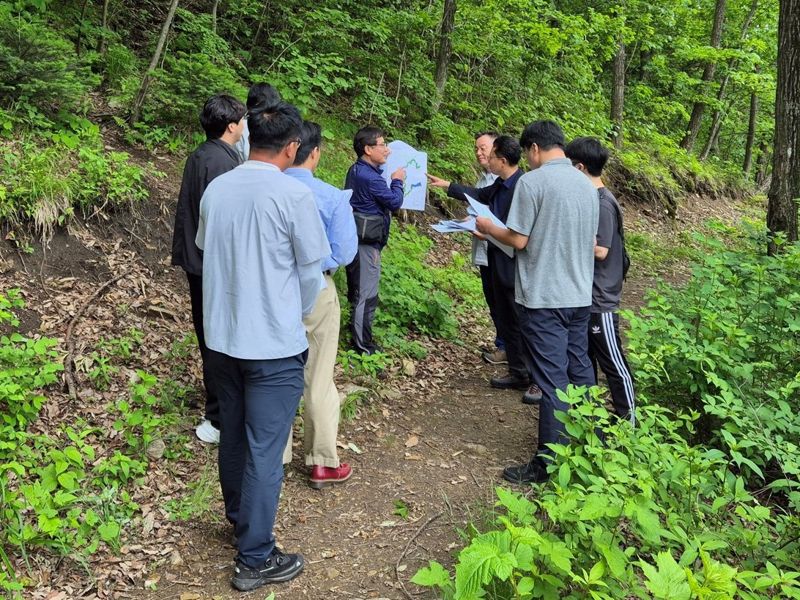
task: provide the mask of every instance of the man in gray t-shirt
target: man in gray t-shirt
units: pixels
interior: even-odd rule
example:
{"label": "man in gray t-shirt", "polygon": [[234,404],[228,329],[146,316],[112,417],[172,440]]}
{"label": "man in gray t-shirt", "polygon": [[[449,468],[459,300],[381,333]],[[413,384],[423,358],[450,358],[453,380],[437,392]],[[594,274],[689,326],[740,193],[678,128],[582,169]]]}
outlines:
{"label": "man in gray t-shirt", "polygon": [[593,250],[598,220],[598,197],[596,189],[571,164],[564,154],[564,134],[553,121],[538,121],[526,126],[520,140],[532,171],[521,177],[516,188],[505,229],[496,226],[489,219],[477,219],[478,230],[516,248],[517,252],[515,289],[521,336],[531,356],[531,377],[543,392],[539,413],[538,450],[528,463],[506,467],[503,478],[516,483],[544,482],[547,478],[545,456],[551,452],[547,445],[565,442],[563,425],[555,417],[555,411],[566,411],[568,406],[557,397],[557,390],[565,390],[568,385],[594,385],[595,378],[588,356],[587,337],[594,263]]}
{"label": "man in gray t-shirt", "polygon": [[619,305],[624,275],[624,243],[621,211],[616,199],[603,183],[601,175],[609,156],[608,152],[597,139],[588,137],[574,139],[566,148],[566,154],[578,170],[582,171],[599,192],[600,212],[596,240],[591,314],[589,325],[589,354],[596,376],[598,363],[606,376],[615,412],[635,425],[635,395],[633,378],[624,353],[619,333],[619,317],[617,313]]}

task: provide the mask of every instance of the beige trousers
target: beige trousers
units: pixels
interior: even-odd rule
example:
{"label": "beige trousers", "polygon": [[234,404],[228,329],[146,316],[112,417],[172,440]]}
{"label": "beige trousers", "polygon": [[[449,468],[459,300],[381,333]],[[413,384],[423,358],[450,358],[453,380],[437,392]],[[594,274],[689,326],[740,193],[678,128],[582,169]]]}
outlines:
{"label": "beige trousers", "polygon": [[[330,276],[324,275],[327,287],[320,292],[313,310],[304,320],[309,346],[307,363],[305,368],[303,397],[304,401],[304,444],[305,464],[337,468],[340,464],[336,447],[340,409],[340,399],[334,380],[334,368],[337,355],[340,326],[340,305],[334,281]],[[288,442],[284,452],[283,461],[285,465],[292,461],[292,431],[290,430]]]}

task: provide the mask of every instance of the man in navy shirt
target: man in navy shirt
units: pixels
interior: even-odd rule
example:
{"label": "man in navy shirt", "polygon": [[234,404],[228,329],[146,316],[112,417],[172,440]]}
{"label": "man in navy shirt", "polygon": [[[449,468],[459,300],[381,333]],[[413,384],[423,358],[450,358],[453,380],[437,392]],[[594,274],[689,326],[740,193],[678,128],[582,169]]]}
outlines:
{"label": "man in navy shirt", "polygon": [[381,251],[388,241],[391,213],[400,209],[404,199],[404,184],[406,173],[405,168],[398,168],[391,176],[391,184],[387,185],[380,168],[385,164],[390,152],[382,131],[374,127],[364,127],[356,133],[353,146],[358,159],[350,168],[346,177],[345,188],[353,191],[350,202],[354,212],[359,238],[358,251],[354,260],[347,268],[348,298],[351,305],[351,331],[354,347],[360,353],[371,354],[377,351],[372,335],[372,324],[377,306],[381,264]]}

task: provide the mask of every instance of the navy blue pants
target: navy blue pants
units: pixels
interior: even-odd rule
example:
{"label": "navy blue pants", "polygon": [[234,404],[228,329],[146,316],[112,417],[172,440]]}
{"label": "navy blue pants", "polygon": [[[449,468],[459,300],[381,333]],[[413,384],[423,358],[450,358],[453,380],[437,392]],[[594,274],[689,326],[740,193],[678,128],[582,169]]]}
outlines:
{"label": "navy blue pants", "polygon": [[479,269],[483,292],[496,333],[495,346],[500,350],[505,350],[505,343],[500,333],[500,328],[495,300],[492,272],[490,267],[481,265]]}
{"label": "navy blue pants", "polygon": [[235,526],[239,552],[237,559],[247,566],[253,568],[263,565],[275,546],[273,527],[278,506],[283,477],[282,455],[303,389],[303,376],[307,352],[292,357],[270,360],[243,360],[209,350],[209,361],[214,371],[220,405],[221,434],[219,450],[219,472],[227,519]]}
{"label": "navy blue pants", "polygon": [[543,397],[539,405],[539,425],[537,454],[552,454],[546,445],[550,443],[565,443],[564,425],[555,418],[555,411],[566,411],[569,406],[558,398],[556,390],[566,390],[568,384],[591,386],[595,384],[595,376],[588,354],[588,326],[590,315],[590,307],[555,309],[530,309],[517,304],[521,334],[531,360],[530,365],[532,380],[542,389]]}

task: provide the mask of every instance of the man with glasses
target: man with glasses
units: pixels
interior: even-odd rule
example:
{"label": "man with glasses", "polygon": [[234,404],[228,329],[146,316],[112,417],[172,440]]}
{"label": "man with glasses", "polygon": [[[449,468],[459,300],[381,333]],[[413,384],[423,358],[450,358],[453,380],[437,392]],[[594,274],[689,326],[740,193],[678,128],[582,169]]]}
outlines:
{"label": "man with glasses", "polygon": [[382,174],[382,167],[386,162],[390,152],[381,129],[367,126],[359,130],[354,137],[353,147],[358,159],[348,170],[344,188],[353,191],[350,201],[354,214],[359,242],[356,257],[347,268],[348,298],[351,305],[351,318],[350,329],[355,350],[363,354],[373,354],[379,350],[372,337],[372,325],[377,306],[381,267],[381,252],[388,240],[392,212],[400,209],[404,199],[405,168],[399,168],[391,174],[391,182],[388,186]]}
{"label": "man with glasses", "polygon": [[249,591],[266,584],[288,581],[301,573],[305,564],[301,555],[285,553],[276,547],[273,529],[283,478],[282,455],[303,389],[308,343],[302,317],[312,313],[322,282],[321,263],[331,252],[310,188],[282,172],[293,164],[300,141],[301,117],[294,106],[283,102],[251,111],[248,121],[250,136],[249,161],[212,181],[202,198],[196,244],[204,252],[203,275],[203,301],[206,341],[220,403],[221,433],[219,453],[219,471],[227,519],[234,525],[238,548],[232,585],[240,591]]}

